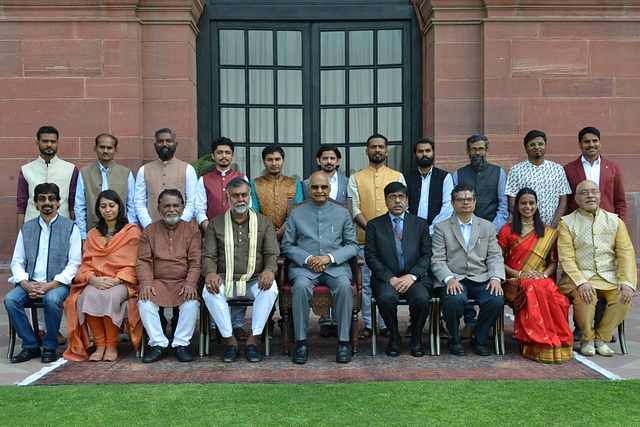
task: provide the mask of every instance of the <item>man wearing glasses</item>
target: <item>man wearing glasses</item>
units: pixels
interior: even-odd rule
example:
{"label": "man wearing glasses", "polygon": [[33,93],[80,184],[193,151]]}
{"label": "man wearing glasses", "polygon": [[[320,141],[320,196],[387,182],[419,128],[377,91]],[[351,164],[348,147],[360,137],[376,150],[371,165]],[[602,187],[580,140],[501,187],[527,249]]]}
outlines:
{"label": "man wearing glasses", "polygon": [[368,222],[366,230],[365,256],[372,273],[371,285],[376,297],[380,313],[391,335],[386,352],[388,356],[395,357],[399,356],[401,348],[401,337],[398,329],[397,306],[400,298],[406,299],[409,304],[411,331],[410,352],[413,357],[423,357],[425,352],[421,340],[422,331],[430,310],[430,298],[429,291],[433,287],[432,280],[428,274],[431,260],[431,243],[427,221],[406,211],[407,201],[407,189],[401,182],[392,182],[385,187],[384,192],[388,212]]}
{"label": "man wearing glasses", "polygon": [[[509,217],[508,200],[505,192],[507,175],[503,169],[487,162],[487,155],[489,151],[489,142],[487,136],[480,134],[475,134],[466,139],[467,153],[471,163],[459,169],[452,175],[453,185],[464,184],[472,187],[476,190],[477,198],[476,202],[475,215],[493,223],[497,234],[502,226],[506,224]],[[464,312],[465,325],[461,333],[462,340],[471,338],[476,324],[476,313],[473,306],[468,306]]]}
{"label": "man wearing glasses", "polygon": [[512,212],[515,197],[519,190],[525,187],[533,189],[538,197],[538,206],[542,221],[551,227],[556,228],[560,219],[566,212],[568,204],[568,197],[572,192],[563,167],[556,163],[544,159],[547,144],[545,132],[533,130],[525,134],[524,141],[525,150],[528,156],[528,160],[517,164],[511,168],[509,172],[505,191],[509,199],[509,211]]}
{"label": "man wearing glasses", "polygon": [[459,320],[467,303],[468,298],[474,299],[480,308],[476,327],[470,344],[479,356],[490,356],[490,351],[485,347],[488,331],[504,306],[504,298],[501,284],[505,279],[505,273],[502,252],[497,240],[493,224],[473,214],[476,206],[476,194],[472,186],[458,185],[452,191],[450,199],[456,213],[451,218],[436,224],[432,240],[433,254],[431,261],[431,268],[437,280],[435,294],[441,298],[443,318],[450,333],[449,344],[450,353],[457,356],[466,356],[459,332]]}
{"label": "man wearing glasses", "polygon": [[[563,270],[563,275],[557,283],[561,292],[574,299],[574,308],[575,318],[581,331],[579,338],[581,344],[580,352],[586,356],[594,356],[596,352],[602,356],[612,357],[615,353],[606,344],[611,341],[613,329],[619,325],[629,312],[637,282],[637,274],[634,250],[624,222],[616,215],[600,208],[601,193],[596,183],[585,179],[577,186],[575,200],[580,208],[570,214],[563,216],[559,224],[558,253]],[[593,327],[597,301],[602,298],[607,299],[607,308],[598,326]]]}

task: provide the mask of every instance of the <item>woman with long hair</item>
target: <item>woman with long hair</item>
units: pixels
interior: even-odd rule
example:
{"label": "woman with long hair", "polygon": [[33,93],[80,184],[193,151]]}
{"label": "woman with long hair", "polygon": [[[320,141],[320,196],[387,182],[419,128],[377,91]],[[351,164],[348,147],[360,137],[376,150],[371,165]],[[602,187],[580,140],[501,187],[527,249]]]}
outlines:
{"label": "woman with long hair", "polygon": [[556,272],[558,258],[556,244],[558,232],[543,223],[538,209],[536,192],[529,188],[522,188],[517,194],[515,199],[512,223],[505,225],[498,234],[498,240],[505,258],[505,270],[508,280],[515,281],[525,289],[526,301],[515,313],[514,330],[519,343],[520,351],[524,357],[543,363],[561,363],[572,358],[573,348],[573,336],[568,323],[569,300],[559,292],[551,276]]}
{"label": "woman with long hair", "polygon": [[87,328],[87,323],[91,330],[96,348],[89,358],[90,361],[115,361],[117,357],[117,346],[119,329],[127,312],[128,331],[135,350],[139,345],[142,333],[142,326],[135,299],[138,289],[138,282],[135,268],[139,241],[141,233],[138,227],[128,223],[125,206],[116,192],[112,190],[105,190],[98,196],[94,210],[99,220],[97,226],[89,231],[83,247],[82,263],[69,295],[64,304],[66,314],[69,340],[69,347],[62,356],[67,360],[78,361],[85,360],[88,356],[86,351],[90,344]]}

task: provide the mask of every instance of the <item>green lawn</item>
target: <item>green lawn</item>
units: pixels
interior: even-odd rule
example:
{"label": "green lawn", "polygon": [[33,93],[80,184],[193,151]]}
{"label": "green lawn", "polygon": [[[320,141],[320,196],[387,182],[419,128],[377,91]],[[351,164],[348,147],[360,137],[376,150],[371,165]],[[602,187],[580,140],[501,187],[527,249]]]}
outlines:
{"label": "green lawn", "polygon": [[352,426],[387,425],[410,426],[434,425],[453,426],[635,426],[640,425],[640,407],[637,402],[640,391],[640,381],[611,381],[467,382],[362,383],[351,384],[261,385],[117,385],[0,387],[0,425],[13,426],[102,426],[106,425],[121,426],[215,425],[228,426],[256,425],[273,426]]}

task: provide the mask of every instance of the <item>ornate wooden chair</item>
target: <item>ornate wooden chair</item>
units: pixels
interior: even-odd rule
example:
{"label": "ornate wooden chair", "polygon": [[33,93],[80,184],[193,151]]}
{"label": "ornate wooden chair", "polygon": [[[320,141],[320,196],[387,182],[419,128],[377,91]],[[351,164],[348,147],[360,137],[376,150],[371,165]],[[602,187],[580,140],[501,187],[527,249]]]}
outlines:
{"label": "ornate wooden chair", "polygon": [[[285,354],[288,355],[291,341],[293,340],[293,330],[291,285],[287,276],[288,264],[290,262],[283,257],[278,258],[279,272],[278,278],[279,292],[279,302],[280,312],[282,319],[282,328]],[[350,331],[350,335],[352,347],[352,354],[356,356],[358,347],[358,313],[362,306],[362,276],[361,269],[364,262],[361,257],[354,257],[350,262],[352,270],[353,300],[352,322]],[[314,313],[319,316],[326,314],[333,306],[333,300],[328,286],[319,285],[314,288],[313,295],[310,306]],[[339,203],[331,199],[330,201],[349,210],[350,216],[352,216],[352,202],[350,197],[345,203]],[[302,204],[312,202],[310,199],[300,204],[293,201],[290,197],[288,200],[288,216],[294,208]]]}

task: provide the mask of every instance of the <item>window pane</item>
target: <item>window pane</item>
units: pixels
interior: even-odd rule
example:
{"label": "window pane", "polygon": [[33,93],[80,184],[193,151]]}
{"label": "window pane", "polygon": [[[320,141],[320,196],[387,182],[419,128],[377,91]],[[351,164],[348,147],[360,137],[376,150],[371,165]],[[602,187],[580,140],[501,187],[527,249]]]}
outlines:
{"label": "window pane", "polygon": [[274,113],[273,109],[257,108],[251,108],[249,114],[249,134],[250,138],[249,142],[254,143],[270,143],[274,142]]}
{"label": "window pane", "polygon": [[224,104],[245,104],[245,70],[237,69],[220,69],[220,102]]}
{"label": "window pane", "polygon": [[343,31],[337,32],[325,32],[320,33],[320,50],[321,52],[320,65],[324,67],[329,66],[341,66],[345,65],[345,35]]}
{"label": "window pane", "polygon": [[393,64],[402,64],[402,30],[380,30],[378,33],[378,65]]}
{"label": "window pane", "polygon": [[373,70],[369,69],[365,70],[349,70],[349,104],[353,105],[356,104],[371,104],[374,102],[373,91]]}
{"label": "window pane", "polygon": [[330,71],[321,71],[320,94],[321,99],[320,101],[321,105],[333,105],[338,104],[340,105],[345,104],[345,70],[332,70]]}
{"label": "window pane", "polygon": [[245,59],[244,30],[221,30],[219,33],[220,65],[245,65]]}
{"label": "window pane", "polygon": [[378,132],[387,137],[389,141],[402,141],[402,107],[392,107],[388,108],[378,108]]}
{"label": "window pane", "polygon": [[386,165],[390,168],[398,171],[402,171],[402,145],[389,145],[388,148],[389,153],[386,160]]}
{"label": "window pane", "polygon": [[302,70],[277,70],[278,82],[278,104],[298,105],[302,104]]}
{"label": "window pane", "polygon": [[278,143],[303,143],[303,115],[302,109],[280,109],[278,112]]}
{"label": "window pane", "polygon": [[270,105],[274,103],[274,89],[273,70],[249,70],[249,100],[250,104],[268,104]]}
{"label": "window pane", "polygon": [[396,68],[392,69],[378,69],[378,103],[395,103],[402,102],[402,68]]}
{"label": "window pane", "polygon": [[246,121],[245,110],[242,108],[221,108],[220,118],[221,122],[221,134],[229,138],[235,142],[246,142]]}
{"label": "window pane", "polygon": [[373,134],[373,108],[353,108],[349,110],[349,142],[365,142],[369,136]]}
{"label": "window pane", "polygon": [[239,146],[235,146],[234,153],[234,157],[231,166],[231,168],[238,171],[246,174],[246,147]]}
{"label": "window pane", "polygon": [[249,65],[253,66],[256,65],[273,65],[273,31],[249,31],[248,37],[249,39],[249,44],[248,48],[249,52]]}
{"label": "window pane", "polygon": [[302,66],[302,35],[300,31],[277,31],[277,66]]}
{"label": "window pane", "polygon": [[[303,151],[302,147],[287,147],[285,150],[285,161],[282,172],[284,175],[289,176],[301,181],[303,176]],[[249,168],[250,168],[250,172],[249,176],[254,179],[267,173],[262,161],[261,153],[265,146],[251,146],[250,148],[251,160]]]}
{"label": "window pane", "polygon": [[353,66],[358,65],[373,65],[373,31],[351,31],[349,34],[349,65]]}
{"label": "window pane", "polygon": [[344,109],[322,109],[320,112],[321,139],[321,143],[345,143],[345,113]]}
{"label": "window pane", "polygon": [[349,164],[350,166],[347,172],[348,175],[351,175],[366,167],[368,165],[369,161],[365,151],[367,147],[361,146],[349,148]]}

